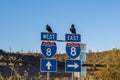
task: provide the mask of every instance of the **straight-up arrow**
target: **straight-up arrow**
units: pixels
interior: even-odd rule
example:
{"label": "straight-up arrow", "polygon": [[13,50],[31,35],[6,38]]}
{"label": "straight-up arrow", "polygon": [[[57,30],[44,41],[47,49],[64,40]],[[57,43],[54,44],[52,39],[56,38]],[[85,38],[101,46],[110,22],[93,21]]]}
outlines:
{"label": "straight-up arrow", "polygon": [[46,65],[48,70],[50,70],[50,67],[53,65],[48,61]]}
{"label": "straight-up arrow", "polygon": [[68,67],[74,67],[74,69],[78,68],[80,66],[76,63],[72,64],[68,64],[67,68]]}

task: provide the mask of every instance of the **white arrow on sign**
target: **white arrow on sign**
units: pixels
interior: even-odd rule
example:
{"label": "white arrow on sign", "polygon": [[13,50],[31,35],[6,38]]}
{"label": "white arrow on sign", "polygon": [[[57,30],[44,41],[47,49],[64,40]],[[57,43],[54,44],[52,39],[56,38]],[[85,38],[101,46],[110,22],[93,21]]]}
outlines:
{"label": "white arrow on sign", "polygon": [[74,69],[78,68],[80,66],[76,63],[72,64],[68,64],[68,67],[74,67]]}
{"label": "white arrow on sign", "polygon": [[50,70],[50,67],[53,65],[48,61],[46,65],[48,70]]}

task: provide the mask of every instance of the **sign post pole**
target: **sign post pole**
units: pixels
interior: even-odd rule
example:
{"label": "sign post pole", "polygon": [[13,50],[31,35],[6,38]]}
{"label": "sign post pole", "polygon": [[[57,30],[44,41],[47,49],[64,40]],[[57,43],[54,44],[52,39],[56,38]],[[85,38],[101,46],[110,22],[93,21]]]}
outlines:
{"label": "sign post pole", "polygon": [[[81,45],[81,64],[85,64],[86,58],[86,51],[85,53],[86,49],[86,45],[87,44],[83,43]],[[86,67],[81,67],[81,75],[80,73],[81,78],[86,78],[86,72],[87,74]]]}
{"label": "sign post pole", "polygon": [[72,73],[72,80],[74,80],[74,73]]}
{"label": "sign post pole", "polygon": [[47,72],[47,80],[50,80],[50,72]]}

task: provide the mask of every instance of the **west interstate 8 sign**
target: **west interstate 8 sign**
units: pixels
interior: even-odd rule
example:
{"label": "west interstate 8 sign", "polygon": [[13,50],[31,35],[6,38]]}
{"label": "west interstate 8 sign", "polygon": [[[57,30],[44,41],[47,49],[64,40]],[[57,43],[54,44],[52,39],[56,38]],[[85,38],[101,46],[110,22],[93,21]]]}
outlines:
{"label": "west interstate 8 sign", "polygon": [[57,48],[56,43],[54,42],[42,42],[41,47],[42,54],[46,57],[49,58],[53,57],[55,55]]}

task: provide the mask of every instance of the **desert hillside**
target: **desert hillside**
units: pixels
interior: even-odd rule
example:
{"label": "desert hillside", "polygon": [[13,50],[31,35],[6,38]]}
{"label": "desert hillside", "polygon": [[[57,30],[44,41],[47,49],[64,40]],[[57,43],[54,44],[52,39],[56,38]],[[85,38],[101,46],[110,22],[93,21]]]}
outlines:
{"label": "desert hillside", "polygon": [[[1,50],[0,51],[0,65],[1,69],[0,70],[1,76],[2,76],[7,80],[7,78],[12,77],[10,76],[10,75],[14,75],[12,76],[13,77],[15,76],[14,74],[16,73],[20,75],[21,76],[25,76],[21,74],[24,74],[26,70],[30,72],[28,74],[30,79],[32,75],[33,78],[33,76],[35,77],[38,73],[39,75],[40,59],[43,58],[45,57],[40,53],[31,52],[25,53],[15,52],[17,53],[12,52],[8,52]],[[87,53],[86,54],[86,60],[85,64],[104,64],[108,66],[104,67],[88,66],[87,67],[87,76],[88,78],[93,77],[90,79],[95,80],[114,80],[112,79],[116,80],[120,80],[120,76],[119,78],[120,72],[119,73],[120,69],[120,49],[113,48],[112,50],[109,50],[101,52],[94,52],[90,51]],[[59,76],[57,75],[62,74],[64,73],[63,77],[69,78],[71,74],[68,74],[64,72],[65,62],[66,59],[70,59],[69,58],[66,53],[62,53],[64,54],[57,54],[53,57],[56,58],[58,61],[58,72],[53,75]],[[45,74],[41,74],[45,76],[47,75]],[[12,74],[11,73],[12,71]]]}

